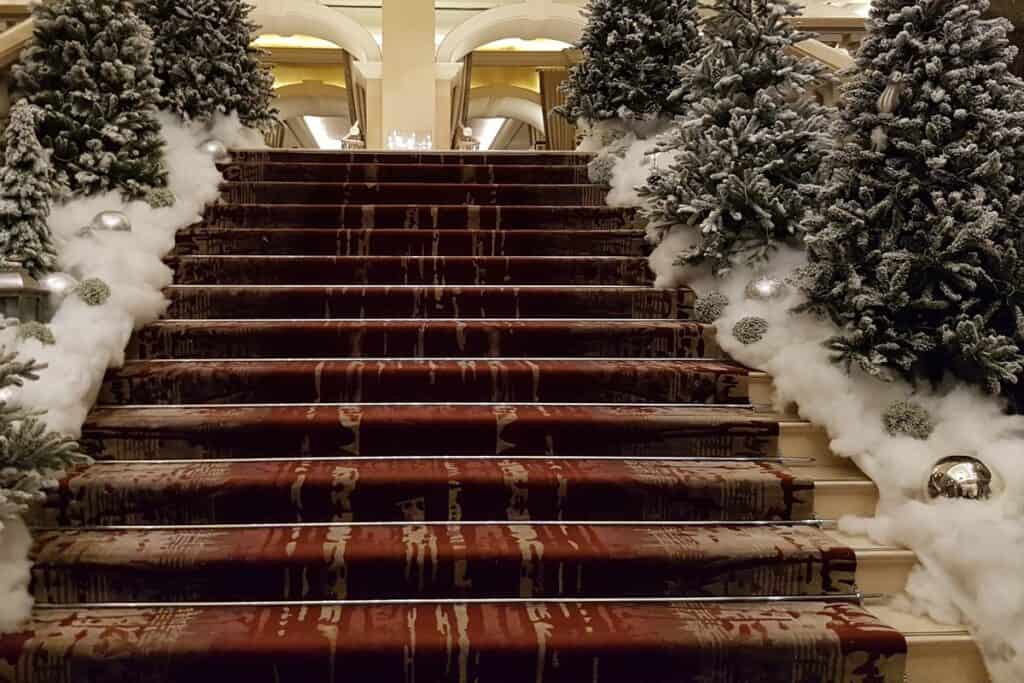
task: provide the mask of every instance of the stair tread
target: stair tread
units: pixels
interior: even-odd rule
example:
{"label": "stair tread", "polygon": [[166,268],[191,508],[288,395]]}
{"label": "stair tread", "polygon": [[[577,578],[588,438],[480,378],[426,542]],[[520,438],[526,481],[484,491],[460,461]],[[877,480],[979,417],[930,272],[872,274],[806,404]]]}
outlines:
{"label": "stair tread", "polygon": [[203,226],[224,228],[233,227],[251,228],[269,226],[332,229],[344,228],[460,229],[475,231],[530,229],[621,229],[633,227],[636,210],[593,205],[496,204],[480,205],[421,203],[382,204],[366,203],[310,203],[302,204],[234,202],[209,205],[204,213]]}
{"label": "stair tread", "polygon": [[253,359],[128,361],[121,369],[108,373],[100,394],[100,404],[180,403],[318,402],[383,402],[402,400],[470,402],[479,401],[657,402],[742,404],[747,402],[747,370],[736,364],[708,360],[666,359],[432,359],[413,358],[364,360],[342,359]]}
{"label": "stair tread", "polygon": [[859,680],[896,680],[902,669],[907,644],[899,633],[885,626],[863,608],[845,603],[711,604],[568,603],[545,604],[445,604],[430,608],[397,605],[384,609],[372,606],[210,606],[89,609],[46,609],[37,613],[25,634],[0,641],[0,657],[26,672],[61,660],[61,670],[77,676],[104,666],[132,666],[139,679],[194,682],[233,680],[264,683],[281,680],[303,680],[333,683],[355,680],[403,680],[412,665],[418,679],[444,683],[469,680],[509,683],[536,679],[539,671],[546,683],[565,683],[591,680],[598,661],[603,683],[635,683],[637,667],[642,666],[645,683],[688,683],[717,677],[783,683],[809,676],[819,683],[846,683]]}
{"label": "stair tread", "polygon": [[166,259],[166,263],[176,270],[176,281],[180,284],[287,284],[432,285],[561,285],[632,285],[647,284],[652,280],[646,259],[637,257],[519,256],[447,256],[409,255],[405,256],[247,255],[187,255]]}
{"label": "stair tread", "polygon": [[812,513],[814,482],[799,472],[771,462],[721,461],[662,461],[492,457],[442,458],[393,458],[357,460],[340,458],[266,460],[159,462],[98,462],[70,473],[47,503],[46,519],[78,526],[125,523],[211,523],[293,521],[427,521],[557,519],[658,521],[663,520],[806,520]]}
{"label": "stair tread", "polygon": [[672,405],[502,404],[343,404],[272,404],[98,407],[89,415],[82,433],[111,459],[143,459],[331,455],[367,456],[408,455],[620,455],[627,457],[699,456],[704,457],[775,457],[781,417],[743,407]]}
{"label": "stair tread", "polygon": [[855,594],[856,555],[821,530],[810,526],[695,526],[626,524],[600,525],[563,523],[492,523],[296,525],[253,526],[36,530],[33,552],[33,584],[37,601],[53,603],[148,600],[239,600],[506,597],[516,598],[804,595]]}
{"label": "stair tread", "polygon": [[397,317],[492,318],[545,318],[573,316],[584,318],[686,319],[692,316],[694,294],[687,290],[659,290],[642,286],[579,285],[251,285],[206,284],[202,285],[172,285],[163,291],[171,301],[168,316],[182,318],[216,318],[244,313],[251,318],[268,318],[288,315],[297,318],[393,318]]}
{"label": "stair tread", "polygon": [[359,358],[392,356],[423,357],[475,356],[480,357],[533,357],[556,355],[563,357],[705,357],[719,354],[709,327],[691,321],[642,319],[621,320],[547,319],[486,319],[401,318],[397,319],[267,320],[184,319],[155,321],[137,333],[135,353],[142,357],[185,357],[326,356]]}

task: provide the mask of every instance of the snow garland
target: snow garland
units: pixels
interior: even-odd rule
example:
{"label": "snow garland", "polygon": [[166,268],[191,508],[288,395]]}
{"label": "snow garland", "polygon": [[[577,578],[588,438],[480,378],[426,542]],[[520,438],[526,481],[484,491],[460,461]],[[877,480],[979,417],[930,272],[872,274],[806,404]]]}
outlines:
{"label": "snow garland", "polygon": [[[161,132],[165,142],[169,188],[177,199],[172,205],[155,209],[143,201],[126,202],[115,192],[76,200],[53,208],[48,222],[57,246],[59,269],[83,281],[95,278],[109,284],[110,297],[100,305],[92,305],[76,295],[66,297],[49,325],[56,343],[46,346],[36,338],[17,339],[17,326],[0,332],[0,345],[48,366],[39,372],[39,380],[27,383],[17,391],[13,402],[22,409],[47,411],[40,419],[53,430],[77,437],[98,393],[106,370],[123,365],[125,348],[133,331],[159,318],[168,305],[161,290],[172,282],[173,272],[161,259],[174,247],[176,231],[200,221],[204,207],[217,198],[222,177],[211,157],[196,149],[200,142],[213,136],[229,147],[264,147],[262,136],[242,126],[235,115],[219,117],[210,128],[195,124],[187,126],[169,114],[160,115]],[[21,518],[0,519],[0,633],[17,630],[30,614],[33,600],[28,592],[31,564],[27,559],[31,540]],[[131,233],[97,232],[88,237],[77,234],[98,212],[110,210],[125,212],[133,226]]]}
{"label": "snow garland", "polygon": [[[764,273],[786,279],[807,263],[806,253],[783,247],[762,270],[738,267],[724,278],[714,278],[706,268],[676,265],[676,255],[694,245],[693,230],[679,226],[665,235],[648,260],[659,288],[691,287],[699,298],[717,294],[728,302],[716,323],[720,347],[739,362],[773,376],[776,407],[799,406],[800,417],[826,430],[834,455],[851,459],[878,487],[880,499],[875,518],[848,517],[839,521],[842,532],[870,537],[875,543],[911,548],[920,560],[893,606],[947,624],[968,624],[981,650],[994,683],[1024,682],[1024,583],[1019,576],[1024,557],[1024,416],[1005,416],[1000,401],[973,388],[951,382],[934,390],[924,385],[914,388],[899,380],[888,384],[857,370],[850,374],[832,362],[824,342],[840,331],[831,321],[791,312],[804,298],[796,286],[780,301],[747,301],[743,289],[755,276]],[[971,455],[985,462],[1002,480],[1006,490],[989,501],[926,500],[924,489],[932,468],[940,459],[953,454]],[[643,207],[635,191],[652,171],[649,154],[656,146],[656,139],[634,139],[614,170],[610,206]],[[892,404],[911,402],[932,420],[927,438],[887,433],[885,414]],[[744,318],[761,318],[769,324],[760,341],[746,345],[731,333]]]}

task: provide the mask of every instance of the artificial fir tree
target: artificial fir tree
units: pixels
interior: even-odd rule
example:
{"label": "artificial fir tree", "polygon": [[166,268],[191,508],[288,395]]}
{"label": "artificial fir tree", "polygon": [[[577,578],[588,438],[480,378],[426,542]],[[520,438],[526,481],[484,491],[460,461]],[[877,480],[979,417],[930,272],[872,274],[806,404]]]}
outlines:
{"label": "artificial fir tree", "polygon": [[590,0],[583,11],[588,20],[579,45],[583,53],[583,61],[571,68],[564,89],[567,103],[555,110],[574,123],[581,119],[590,122],[619,118],[640,118],[650,115],[657,115],[669,110],[668,97],[679,85],[678,67],[693,57],[701,41],[697,26],[699,20],[695,0]]}
{"label": "artificial fir tree", "polygon": [[215,114],[236,112],[244,125],[263,129],[274,121],[274,112],[271,108],[273,77],[268,68],[261,64],[259,51],[251,47],[257,26],[248,19],[253,7],[242,0],[137,0],[138,12],[155,30],[154,63],[157,75],[162,81],[163,106],[186,120],[209,121]]}
{"label": "artificial fir tree", "polygon": [[56,473],[70,465],[89,460],[82,454],[77,441],[51,431],[39,419],[39,414],[10,406],[8,396],[25,382],[38,379],[37,372],[44,367],[34,361],[21,359],[15,354],[0,349],[0,397],[0,433],[0,529],[3,519],[24,512],[30,504],[41,499],[45,488],[56,483]]}
{"label": "artificial fir tree", "polygon": [[34,44],[26,50],[13,72],[18,94],[45,111],[39,126],[39,139],[51,152],[59,180],[75,195],[89,195],[117,189],[128,199],[143,198],[150,189],[166,185],[166,174],[163,168],[163,143],[156,115],[160,84],[153,74],[151,59],[152,38],[150,29],[133,11],[132,3],[126,0],[46,0],[35,5],[33,13],[35,23]]}
{"label": "artificial fir tree", "polygon": [[856,59],[857,70],[844,93],[837,145],[828,162],[832,175],[820,197],[821,212],[806,222],[810,266],[806,270],[807,309],[826,313],[845,330],[829,342],[838,360],[879,376],[940,381],[946,372],[995,393],[1005,392],[1024,371],[1024,317],[1020,311],[1024,300],[1024,204],[1021,193],[1024,176],[1024,84],[1007,71],[1016,51],[1007,44],[1007,21],[981,19],[987,0],[877,0],[868,19],[869,32]]}
{"label": "artificial fir tree", "polygon": [[681,85],[672,97],[684,107],[682,116],[660,148],[673,154],[674,161],[666,170],[653,172],[640,194],[649,199],[650,233],[661,239],[671,230],[692,230],[689,250],[677,256],[679,264],[707,264],[719,276],[739,264],[756,265],[766,260],[780,244],[798,245],[801,238],[799,228],[813,197],[812,187],[828,145],[832,110],[819,104],[809,88],[828,79],[823,66],[792,55],[788,48],[810,36],[794,30],[786,19],[801,12],[795,4],[763,0],[716,0],[712,7],[716,13],[703,23],[706,43],[695,64],[681,66]]}
{"label": "artificial fir tree", "polygon": [[3,165],[0,169],[0,262],[20,265],[36,277],[53,270],[56,262],[56,252],[47,223],[51,201],[59,192],[49,154],[39,142],[36,131],[43,113],[39,108],[23,100],[11,109],[9,120],[0,141],[3,151]]}

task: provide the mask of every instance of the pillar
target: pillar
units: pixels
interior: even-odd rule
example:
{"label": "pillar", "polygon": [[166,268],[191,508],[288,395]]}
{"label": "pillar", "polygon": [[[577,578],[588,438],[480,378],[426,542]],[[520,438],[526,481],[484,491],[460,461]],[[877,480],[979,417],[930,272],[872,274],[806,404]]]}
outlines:
{"label": "pillar", "polygon": [[438,144],[435,129],[436,106],[435,61],[435,15],[434,0],[383,0],[383,48],[384,54],[382,92],[383,119],[382,134],[385,140],[392,130],[429,133]]}
{"label": "pillar", "polygon": [[452,123],[453,113],[453,97],[458,80],[462,74],[463,63],[437,63],[436,68],[436,92],[434,132],[433,136],[435,149],[451,149],[451,144],[453,137]]}
{"label": "pillar", "polygon": [[353,62],[353,69],[358,84],[364,89],[365,99],[365,119],[362,123],[367,149],[376,150],[384,149],[383,98],[383,62],[360,62]]}

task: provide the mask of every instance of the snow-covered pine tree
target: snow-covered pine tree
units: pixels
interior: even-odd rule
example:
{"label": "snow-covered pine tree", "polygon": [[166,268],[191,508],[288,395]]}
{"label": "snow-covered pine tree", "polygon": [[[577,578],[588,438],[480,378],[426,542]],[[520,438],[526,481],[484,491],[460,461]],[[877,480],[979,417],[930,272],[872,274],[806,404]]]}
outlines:
{"label": "snow-covered pine tree", "polygon": [[34,44],[23,53],[22,63],[13,70],[18,95],[45,110],[39,129],[40,142],[51,151],[58,178],[74,195],[89,195],[117,189],[127,198],[142,198],[150,189],[166,185],[166,173],[163,167],[163,143],[156,115],[160,82],[154,77],[151,61],[151,30],[134,12],[129,0],[46,0],[34,5]]}
{"label": "snow-covered pine tree", "polygon": [[237,112],[241,123],[254,128],[264,128],[273,122],[275,113],[271,108],[273,77],[268,68],[261,64],[259,51],[251,47],[257,27],[248,17],[254,8],[242,0],[136,0],[138,11],[155,31],[154,62],[157,75],[162,81],[163,107],[176,113],[185,120],[209,121],[215,114]]}
{"label": "snow-covered pine tree", "polygon": [[650,223],[649,234],[662,239],[669,231],[684,230],[691,248],[677,256],[678,264],[709,265],[715,274],[724,275],[735,265],[756,265],[767,259],[780,244],[800,245],[799,226],[813,200],[812,188],[828,146],[833,109],[822,106],[808,89],[831,78],[820,64],[792,55],[788,48],[810,36],[794,30],[785,18],[801,14],[799,7],[785,0],[714,0],[714,14],[703,23],[706,43],[695,63],[681,67],[681,83],[673,98],[686,108],[661,146],[674,159],[667,169],[654,172],[639,193],[651,203],[646,215]]}
{"label": "snow-covered pine tree", "polygon": [[42,110],[22,99],[11,109],[8,123],[0,139],[3,152],[3,165],[0,169],[0,262],[18,264],[36,277],[53,270],[56,260],[56,253],[47,221],[52,199],[60,194],[48,151],[44,150],[38,139],[36,129],[43,116]]}
{"label": "snow-covered pine tree", "polygon": [[829,342],[838,360],[876,375],[938,381],[947,373],[994,393],[1007,392],[1024,371],[1024,251],[1024,83],[1007,72],[1017,50],[1007,44],[1008,21],[981,19],[988,0],[876,0],[868,20],[868,32],[856,59],[856,70],[844,91],[837,133],[839,142],[826,164],[833,173],[820,198],[820,213],[806,222],[810,266],[807,270],[808,309],[827,313],[845,332]]}
{"label": "snow-covered pine tree", "polygon": [[583,53],[583,61],[571,68],[564,88],[566,103],[555,110],[574,124],[580,119],[590,122],[619,118],[641,118],[670,111],[669,96],[679,85],[678,67],[694,56],[701,42],[697,27],[699,19],[695,0],[589,0],[583,12],[588,21],[579,46]]}
{"label": "snow-covered pine tree", "polygon": [[[0,529],[3,519],[25,512],[29,505],[41,499],[45,488],[55,483],[55,473],[73,464],[87,460],[76,441],[68,437],[52,432],[38,419],[39,415],[9,406],[5,400],[0,399]],[[34,361],[21,359],[15,354],[0,349],[0,391],[6,392],[38,378],[37,372],[43,368]],[[0,326],[7,326],[5,321]]]}

